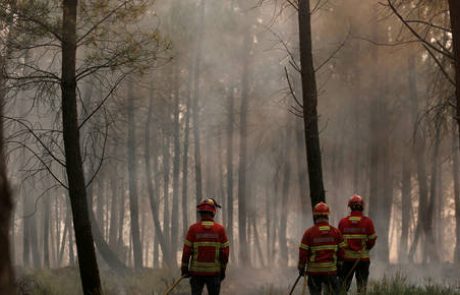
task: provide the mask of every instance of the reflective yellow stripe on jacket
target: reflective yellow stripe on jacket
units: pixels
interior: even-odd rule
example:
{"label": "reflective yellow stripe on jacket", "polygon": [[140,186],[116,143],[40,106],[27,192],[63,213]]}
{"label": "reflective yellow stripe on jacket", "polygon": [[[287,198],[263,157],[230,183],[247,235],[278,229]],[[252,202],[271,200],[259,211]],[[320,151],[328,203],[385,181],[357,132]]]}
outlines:
{"label": "reflective yellow stripe on jacket", "polygon": [[[332,272],[337,270],[337,256],[336,254],[338,249],[338,245],[320,245],[316,246],[310,246],[311,252],[307,269],[308,272]],[[321,251],[324,250],[330,250],[334,251],[333,257],[333,261],[331,262],[315,262],[316,258],[316,253],[317,251]]]}
{"label": "reflective yellow stripe on jacket", "polygon": [[356,251],[348,249],[344,249],[344,258],[360,259],[369,258],[369,252],[366,248],[365,242],[371,237],[365,234],[344,234],[343,237],[345,242],[350,239],[360,239],[362,244],[362,248],[360,251]]}
{"label": "reflective yellow stripe on jacket", "polygon": [[[221,266],[219,261],[220,253],[220,248],[225,246],[224,245],[228,243],[212,242],[193,242],[193,256],[190,267],[190,271],[195,272],[219,272]],[[213,262],[197,262],[198,257],[199,247],[214,247],[215,251],[215,258]]]}

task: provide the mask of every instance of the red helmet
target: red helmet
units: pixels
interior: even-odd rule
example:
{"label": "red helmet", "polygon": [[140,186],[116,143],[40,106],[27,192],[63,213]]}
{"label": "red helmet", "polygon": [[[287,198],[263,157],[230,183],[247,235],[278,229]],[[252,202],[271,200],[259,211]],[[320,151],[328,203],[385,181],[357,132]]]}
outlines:
{"label": "red helmet", "polygon": [[313,213],[314,217],[316,215],[329,215],[330,211],[330,210],[329,206],[325,203],[323,202],[319,202],[314,206]]}
{"label": "red helmet", "polygon": [[210,198],[202,201],[197,205],[197,211],[200,212],[208,212],[213,214],[214,215],[216,214],[217,210],[217,208],[220,208],[221,206],[217,204],[217,203],[214,199]]}
{"label": "red helmet", "polygon": [[351,196],[348,202],[348,207],[352,208],[361,207],[361,209],[364,208],[364,201],[362,197],[359,195],[355,194]]}

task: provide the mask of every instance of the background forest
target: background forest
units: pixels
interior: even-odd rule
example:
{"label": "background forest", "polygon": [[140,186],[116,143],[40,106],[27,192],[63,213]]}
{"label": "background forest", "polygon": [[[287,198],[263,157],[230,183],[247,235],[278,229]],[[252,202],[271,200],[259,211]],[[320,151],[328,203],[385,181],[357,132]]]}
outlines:
{"label": "background forest", "polygon": [[[11,259],[19,278],[41,269],[75,269],[77,264],[76,237],[89,252],[95,247],[99,268],[103,274],[152,269],[160,291],[169,279],[177,275],[184,234],[190,224],[196,220],[195,207],[202,198],[213,197],[223,206],[216,218],[225,225],[231,241],[230,272],[240,268],[266,271],[252,280],[266,284],[267,268],[283,278],[273,286],[286,288],[295,273],[298,243],[305,228],[311,225],[311,203],[304,130],[298,20],[299,1],[263,0],[127,0],[37,1],[0,1],[1,97],[3,104],[4,150],[14,209],[8,234],[11,242]],[[366,199],[366,213],[374,219],[379,238],[373,253],[374,279],[399,269],[417,277],[430,277],[455,284],[460,258],[460,208],[459,141],[455,65],[452,12],[455,1],[431,1],[317,0],[310,3],[314,66],[318,98],[318,121],[325,197],[332,209],[331,223],[336,225],[347,212],[347,199],[356,192]],[[90,258],[86,259],[86,279],[97,285],[99,273]],[[75,109],[65,99],[74,86]],[[79,158],[66,157],[78,149]],[[87,239],[91,231],[95,244]]]}

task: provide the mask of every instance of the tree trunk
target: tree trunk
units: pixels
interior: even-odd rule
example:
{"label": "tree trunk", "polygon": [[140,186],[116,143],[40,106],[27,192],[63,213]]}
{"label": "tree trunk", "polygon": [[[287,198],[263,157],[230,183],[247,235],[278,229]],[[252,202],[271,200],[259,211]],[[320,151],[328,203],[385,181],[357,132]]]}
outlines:
{"label": "tree trunk", "polygon": [[[227,175],[227,214],[227,230],[228,238],[231,244],[233,244],[233,202],[234,198],[233,193],[233,189],[234,184],[233,177],[233,160],[234,130],[235,117],[234,106],[234,91],[232,87],[228,96],[228,109],[227,134],[227,151],[226,155]],[[232,251],[232,256],[234,259],[234,251]]]}
{"label": "tree trunk", "polygon": [[320,142],[319,137],[317,105],[318,101],[316,81],[314,66],[313,62],[310,5],[309,0],[299,0],[298,8],[299,38],[302,88],[303,106],[303,116],[305,128],[305,136],[307,160],[309,178],[310,192],[310,196],[312,207],[318,203],[325,200],[325,192],[323,182]]}
{"label": "tree trunk", "polygon": [[417,174],[417,178],[419,189],[419,196],[418,219],[417,226],[416,226],[414,239],[409,251],[409,260],[413,261],[417,246],[423,231],[422,223],[426,215],[426,211],[428,204],[428,184],[425,161],[425,141],[419,130],[416,130],[418,126],[417,122],[418,104],[418,97],[416,79],[416,70],[415,57],[411,56],[409,60],[410,74],[409,80],[409,84],[411,107],[411,114],[412,124],[415,130],[413,148],[414,152]]}
{"label": "tree trunk", "polygon": [[283,178],[281,194],[282,195],[278,197],[281,199],[280,214],[279,240],[280,252],[280,265],[284,267],[288,265],[289,260],[287,240],[287,228],[288,210],[290,187],[291,167],[290,162],[291,140],[291,132],[290,125],[286,131],[284,139],[284,153],[282,154],[282,158],[284,161]]}
{"label": "tree trunk", "polygon": [[163,200],[164,204],[163,217],[163,234],[167,243],[168,248],[171,248],[170,237],[171,233],[170,229],[171,225],[171,221],[169,201],[170,172],[170,135],[168,130],[164,130],[170,128],[169,113],[169,107],[167,111],[168,116],[168,120],[166,123],[167,125],[163,131],[162,138],[163,142],[162,151],[163,177]]}
{"label": "tree trunk", "polygon": [[449,0],[449,11],[451,23],[453,44],[453,51],[455,62],[455,79],[456,89],[455,93],[456,101],[456,119],[459,126],[458,131],[458,135],[460,139],[460,1],[456,0]]}
{"label": "tree trunk", "polygon": [[305,138],[304,131],[301,125],[296,122],[295,127],[296,144],[297,172],[298,185],[299,197],[299,205],[301,213],[301,217],[300,222],[302,230],[308,223],[308,217],[312,215],[309,213],[311,208],[308,203],[304,199],[308,194],[308,186],[307,179],[308,181],[307,170],[306,158],[305,149]]}
{"label": "tree trunk", "polygon": [[[11,219],[13,208],[12,196],[7,176],[4,140],[4,124],[3,119],[0,119],[0,242],[0,253],[3,253],[0,256],[0,294],[11,295],[16,294],[16,289],[14,281],[14,276],[12,264],[11,249],[9,232],[10,234]],[[3,75],[5,68],[5,63],[4,56],[0,54],[0,116],[3,116],[4,112],[5,99],[6,95],[6,83],[5,78]]]}
{"label": "tree trunk", "polygon": [[140,240],[139,217],[139,200],[137,186],[136,138],[136,131],[134,117],[135,119],[135,108],[134,104],[133,81],[129,81],[128,90],[128,139],[127,143],[128,161],[129,185],[129,195],[131,236],[133,249],[134,263],[135,270],[141,270],[143,265],[142,253],[142,245]]}
{"label": "tree trunk", "polygon": [[458,128],[455,121],[453,121],[452,136],[452,152],[453,162],[452,167],[453,171],[452,171],[454,187],[455,216],[456,224],[456,242],[454,256],[454,263],[460,263],[460,191],[459,158],[459,150],[458,148],[459,144],[459,140],[457,136]]}
{"label": "tree trunk", "polygon": [[77,85],[76,76],[76,64],[77,42],[76,26],[77,12],[77,0],[63,0],[62,43],[62,75],[61,79],[63,135],[66,164],[67,177],[72,210],[80,273],[82,284],[82,290],[85,295],[97,295],[102,294],[102,291],[94,244],[88,212],[88,208],[84,176],[81,154],[77,105],[76,89]]}
{"label": "tree trunk", "polygon": [[[111,188],[112,194],[111,199],[110,222],[110,226],[108,238],[108,242],[111,248],[115,249],[116,247],[117,242],[118,222],[119,217],[118,216],[119,211],[118,206],[119,206],[118,201],[120,197],[118,196],[119,194],[117,177],[113,171],[113,175],[111,177]],[[114,169],[116,169],[115,166]]]}
{"label": "tree trunk", "polygon": [[23,196],[23,216],[25,216],[23,219],[23,264],[26,268],[30,266],[30,219],[28,215],[30,214],[31,209],[30,209],[28,197],[27,185],[26,184],[23,188],[22,192]]}
{"label": "tree trunk", "polygon": [[[453,51],[455,62],[455,79],[456,89],[455,93],[456,101],[456,108],[457,134],[460,139],[460,2],[457,0],[449,0],[449,8],[452,32],[453,46]],[[456,262],[460,262],[460,199],[460,189],[457,188],[455,195],[456,221],[456,228],[457,240],[455,256]],[[459,181],[458,178],[458,170],[453,172],[455,177],[454,184]],[[454,161],[457,156],[457,166],[458,164],[458,154],[454,153]],[[454,169],[456,169],[455,164],[454,165]],[[456,145],[460,148],[460,146]]]}
{"label": "tree trunk", "polygon": [[239,163],[238,186],[238,207],[239,253],[240,264],[245,265],[250,264],[250,259],[248,254],[249,250],[249,245],[247,239],[247,189],[247,171],[248,167],[247,162],[247,134],[248,122],[249,94],[249,57],[251,46],[251,35],[249,29],[245,35],[243,47],[243,66],[241,96],[240,119],[240,132]]}
{"label": "tree trunk", "polygon": [[439,124],[435,124],[435,139],[432,157],[431,160],[432,165],[431,172],[430,197],[427,206],[426,210],[422,220],[423,226],[423,230],[425,234],[426,240],[424,244],[425,248],[424,254],[424,258],[431,263],[435,263],[439,261],[436,244],[435,235],[433,227],[436,203],[438,188],[439,164],[439,152],[441,137],[440,131],[441,127]]}
{"label": "tree trunk", "polygon": [[[69,265],[74,266],[75,264],[74,242],[74,235],[72,231],[73,230],[69,230],[68,248],[69,258]],[[66,222],[69,229],[70,229],[72,225],[72,215],[70,201],[70,200],[67,194],[66,197]]]}
{"label": "tree trunk", "polygon": [[189,76],[189,81],[187,97],[186,101],[185,116],[184,136],[183,151],[182,174],[182,213],[183,233],[185,234],[187,230],[189,222],[188,209],[189,211],[188,196],[188,174],[189,148],[190,128],[191,106],[191,99],[192,77]]}
{"label": "tree trunk", "polygon": [[46,268],[50,268],[50,261],[49,244],[50,222],[50,208],[51,204],[50,201],[50,197],[49,195],[45,197],[43,211],[44,209],[43,224],[43,257],[44,261],[43,261],[45,269]]}
{"label": "tree trunk", "polygon": [[203,197],[202,192],[201,152],[200,129],[200,106],[199,102],[200,94],[200,74],[201,66],[202,44],[203,39],[205,8],[205,4],[204,0],[201,0],[200,5],[200,17],[198,31],[196,52],[193,79],[194,77],[194,89],[193,102],[192,106],[194,143],[195,171],[196,199],[197,205]]}
{"label": "tree trunk", "polygon": [[[145,168],[147,183],[147,188],[149,196],[150,205],[153,221],[155,233],[155,240],[160,244],[166,264],[170,265],[169,264],[171,260],[169,250],[166,239],[163,234],[160,221],[159,214],[159,210],[157,198],[158,194],[155,190],[153,184],[153,180],[155,181],[155,185],[158,186],[159,184],[157,181],[159,177],[154,177],[156,169],[152,174],[151,161],[151,154],[150,139],[152,121],[153,103],[153,97],[151,97],[147,118],[145,129],[144,144],[144,154]],[[157,250],[154,254],[154,265],[157,265]],[[156,156],[155,152],[154,154],[155,158]]]}
{"label": "tree trunk", "polygon": [[398,255],[399,257],[399,263],[406,263],[407,261],[408,238],[411,219],[412,206],[411,193],[412,161],[412,153],[410,149],[403,147],[406,151],[404,155],[402,171],[401,190],[401,231],[399,251]]}
{"label": "tree trunk", "polygon": [[180,158],[180,119],[179,121],[180,113],[179,86],[179,78],[178,65],[174,65],[174,100],[175,98],[174,107],[174,130],[173,134],[174,140],[174,149],[173,172],[173,193],[172,208],[171,231],[171,248],[173,252],[172,259],[175,266],[177,263],[176,259],[176,255],[178,248],[179,220],[179,202]]}

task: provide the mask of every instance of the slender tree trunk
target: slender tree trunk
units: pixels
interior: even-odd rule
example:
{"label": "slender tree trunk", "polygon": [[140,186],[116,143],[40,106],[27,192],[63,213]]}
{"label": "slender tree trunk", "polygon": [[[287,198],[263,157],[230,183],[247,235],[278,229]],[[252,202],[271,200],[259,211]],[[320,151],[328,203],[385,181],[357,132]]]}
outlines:
{"label": "slender tree trunk", "polygon": [[303,109],[303,116],[305,127],[305,134],[307,161],[309,178],[310,192],[310,196],[312,207],[317,203],[325,200],[325,191],[323,183],[323,176],[321,158],[321,154],[318,125],[318,118],[317,107],[318,99],[315,72],[313,61],[312,48],[312,42],[310,6],[309,0],[299,0],[298,8],[298,12],[300,51],[301,75],[302,85]]}
{"label": "slender tree trunk", "polygon": [[410,149],[404,147],[406,151],[404,157],[403,161],[401,187],[401,231],[399,253],[399,263],[407,263],[407,258],[408,240],[411,217],[412,207],[411,193],[412,161],[412,154]]}
{"label": "slender tree trunk", "polygon": [[258,258],[259,258],[260,265],[263,269],[266,266],[263,253],[261,244],[261,240],[257,227],[256,217],[254,215],[251,219],[252,227],[254,232],[254,236],[255,250]]}
{"label": "slender tree trunk", "polygon": [[200,73],[201,67],[202,45],[204,30],[205,2],[201,0],[200,5],[200,17],[198,31],[196,52],[194,70],[194,89],[193,102],[192,106],[194,143],[195,171],[196,199],[197,205],[203,197],[202,190],[201,153],[200,126],[200,106],[199,102],[200,94]]}
{"label": "slender tree trunk", "polygon": [[[172,208],[171,231],[171,248],[174,254],[177,252],[178,248],[179,220],[179,201],[180,159],[181,155],[180,146],[180,111],[179,88],[179,78],[178,65],[174,65],[174,100],[175,98],[174,107],[174,130],[173,134],[174,138],[174,149],[173,172],[173,193]],[[176,255],[172,255],[173,262],[176,266],[177,263],[176,259]]]}
{"label": "slender tree trunk", "polygon": [[46,196],[44,202],[44,209],[43,207],[44,212],[43,221],[43,257],[44,261],[43,261],[45,269],[46,268],[50,268],[50,261],[49,244],[50,222],[50,207],[51,205],[50,200],[50,196]]}
{"label": "slender tree trunk", "polygon": [[457,136],[458,128],[455,121],[451,121],[453,122],[452,135],[452,152],[453,162],[452,167],[453,171],[452,171],[454,187],[455,216],[456,224],[456,242],[454,256],[454,263],[460,263],[460,193],[459,156],[459,150],[458,148],[459,144],[459,140]]}
{"label": "slender tree trunk", "polygon": [[[222,224],[226,225],[228,221],[227,210],[224,210],[227,208],[227,201],[225,189],[225,179],[224,174],[225,166],[223,157],[223,153],[224,149],[222,143],[222,139],[223,135],[220,133],[217,137],[217,148],[216,152],[217,160],[217,185],[216,192],[220,199],[221,205],[225,209],[221,210]],[[228,237],[228,232],[227,235]]]}
{"label": "slender tree trunk", "polygon": [[438,188],[439,164],[439,152],[441,137],[440,131],[441,127],[439,124],[436,124],[435,129],[435,139],[432,157],[431,160],[432,165],[431,172],[430,197],[426,209],[426,213],[423,217],[422,221],[423,225],[423,230],[425,234],[426,240],[424,244],[425,248],[424,255],[425,259],[429,259],[429,262],[434,263],[438,262],[439,259],[437,251],[434,229],[433,227],[434,223],[434,219],[436,203]]}
{"label": "slender tree trunk", "polygon": [[[419,189],[419,197],[418,220],[413,241],[409,251],[409,260],[413,261],[417,246],[421,236],[423,233],[423,226],[422,228],[423,221],[426,215],[426,211],[428,204],[428,194],[429,192],[425,161],[425,140],[421,135],[419,130],[415,130],[415,134],[413,146],[417,173],[417,178]],[[418,99],[416,79],[416,70],[415,57],[411,56],[409,59],[409,87],[410,93],[412,125],[417,128]]]}
{"label": "slender tree trunk", "polygon": [[30,219],[28,215],[30,214],[31,209],[30,209],[28,197],[27,198],[28,193],[26,187],[28,186],[24,186],[23,191],[23,216],[26,216],[23,219],[23,264],[26,268],[30,266]]}
{"label": "slender tree trunk", "polygon": [[140,240],[139,217],[139,201],[137,185],[136,139],[136,131],[134,117],[135,119],[135,108],[134,104],[133,81],[130,81],[128,87],[128,140],[127,144],[128,160],[129,186],[129,193],[130,215],[131,235],[134,259],[134,266],[136,270],[141,270],[143,266],[142,251],[142,245]]}
{"label": "slender tree trunk", "polygon": [[104,233],[105,233],[104,208],[104,191],[103,193],[104,187],[104,182],[105,180],[102,174],[98,174],[98,181],[96,182],[97,186],[96,195],[96,219],[101,229],[104,238],[108,238],[107,237]]}
{"label": "slender tree trunk", "polygon": [[[383,165],[382,170],[382,183],[383,185],[381,198],[379,201],[379,213],[377,222],[380,222],[381,230],[377,230],[380,232],[379,243],[381,247],[380,253],[382,261],[389,264],[390,246],[390,222],[392,213],[393,195],[393,176],[391,162],[391,156],[390,152],[391,148],[391,141],[387,130],[385,130],[384,135],[382,158]],[[384,117],[389,117],[388,112]],[[384,112],[387,112],[386,107]]]}
{"label": "slender tree trunk", "polygon": [[124,230],[125,210],[125,191],[126,189],[124,184],[122,184],[121,193],[121,195],[119,207],[119,212],[118,216],[119,216],[118,226],[119,224],[117,238],[118,236],[117,243],[117,248],[115,248],[119,251],[119,255],[123,254],[123,258],[124,257],[124,253],[123,252],[125,248],[124,243]]}
{"label": "slender tree trunk", "polygon": [[192,77],[189,77],[188,93],[187,94],[185,115],[184,138],[183,148],[182,177],[182,217],[183,229],[184,235],[187,229],[189,222],[188,209],[189,211],[188,196],[188,174],[189,148],[190,128],[191,106],[191,98],[192,94],[191,90],[192,86]]}
{"label": "slender tree trunk", "polygon": [[[458,126],[457,130],[457,134],[460,139],[460,2],[457,0],[449,0],[449,12],[451,24],[452,31],[453,47],[453,51],[455,62],[455,79],[456,89],[455,93],[456,103],[456,119]],[[457,240],[455,256],[456,262],[460,262],[460,199],[460,189],[455,193],[456,223],[457,227],[456,228]],[[454,176],[455,178],[454,183],[459,181],[458,178],[458,165],[457,167],[457,171],[454,171]],[[455,152],[454,159],[459,156]],[[457,143],[457,148],[460,148],[458,145],[458,140]],[[458,157],[457,162],[458,164]]]}
{"label": "slender tree trunk", "polygon": [[[14,282],[14,274],[12,264],[11,250],[9,233],[12,222],[11,218],[13,210],[13,205],[12,196],[7,176],[7,172],[4,142],[4,124],[3,119],[0,119],[0,242],[0,253],[3,253],[0,256],[0,294],[11,295],[16,295],[16,288]],[[3,75],[5,68],[5,63],[4,56],[0,53],[0,115],[3,116],[4,112],[5,99],[6,95],[6,83],[5,78]]]}
{"label": "slender tree trunk", "polygon": [[240,119],[240,132],[239,163],[238,186],[238,208],[239,252],[240,264],[245,265],[250,264],[250,257],[248,256],[249,248],[249,244],[247,240],[247,208],[248,197],[247,193],[248,189],[246,184],[247,180],[247,171],[248,167],[247,162],[247,134],[248,122],[249,94],[249,57],[251,46],[251,35],[249,29],[245,35],[243,47],[243,66],[241,96]]}
{"label": "slender tree trunk", "polygon": [[456,119],[459,126],[458,131],[458,135],[460,139],[460,1],[456,0],[449,0],[449,11],[451,23],[453,44],[453,51],[455,62],[455,79],[456,89],[455,93],[456,101]]}
{"label": "slender tree trunk", "polygon": [[119,198],[119,194],[117,177],[115,174],[111,176],[111,187],[112,195],[111,199],[110,222],[110,226],[108,238],[110,247],[114,249],[116,248],[117,241],[118,223],[117,223],[119,218],[118,215],[119,211],[118,206],[119,206],[118,202]]}
{"label": "slender tree trunk", "polygon": [[[226,155],[227,175],[227,224],[226,222],[227,228],[228,238],[231,244],[233,244],[233,222],[234,224],[233,215],[233,200],[234,202],[233,189],[234,184],[233,175],[233,170],[234,130],[235,117],[234,106],[234,92],[233,87],[229,90],[228,101],[228,109],[227,134],[227,151]],[[234,250],[232,256],[234,260]]]}
{"label": "slender tree trunk", "polygon": [[284,160],[284,164],[282,186],[281,195],[279,198],[281,199],[280,216],[279,238],[280,254],[280,262],[281,266],[287,266],[289,261],[288,249],[287,240],[287,229],[288,209],[290,188],[291,168],[290,160],[291,142],[291,131],[289,128],[286,132],[284,139],[284,152],[282,156]]}
{"label": "slender tree trunk", "polygon": [[[150,140],[152,120],[153,106],[153,97],[151,97],[147,118],[145,129],[144,140],[144,154],[145,168],[147,183],[147,188],[149,196],[150,205],[153,221],[155,233],[155,239],[161,246],[162,251],[164,256],[164,261],[168,264],[171,262],[169,250],[166,239],[163,234],[160,221],[159,214],[159,208],[158,203],[157,196],[159,196],[158,191],[155,191],[153,181],[155,181],[155,186],[159,185],[158,181],[158,177],[154,177],[156,170],[156,168],[152,174],[151,161],[151,151]],[[154,265],[158,266],[157,262],[158,256],[157,250],[154,254]],[[157,156],[153,153],[155,158]]]}
{"label": "slender tree trunk", "polygon": [[80,273],[82,284],[83,293],[86,295],[97,295],[102,294],[102,290],[89,217],[84,175],[81,155],[76,90],[77,85],[76,76],[76,64],[77,42],[76,26],[77,12],[77,0],[63,0],[62,43],[62,75],[61,79],[63,135],[66,164],[67,177],[72,210]]}
{"label": "slender tree trunk", "polygon": [[[170,240],[171,232],[171,221],[169,201],[170,174],[170,135],[168,130],[163,130],[163,134],[162,138],[163,142],[162,153],[163,175],[163,200],[164,204],[163,217],[163,234],[167,243],[168,247],[171,248],[171,238]],[[166,129],[170,127],[169,123],[169,115],[168,116],[168,120],[167,124]],[[167,113],[169,114],[169,107]]]}

